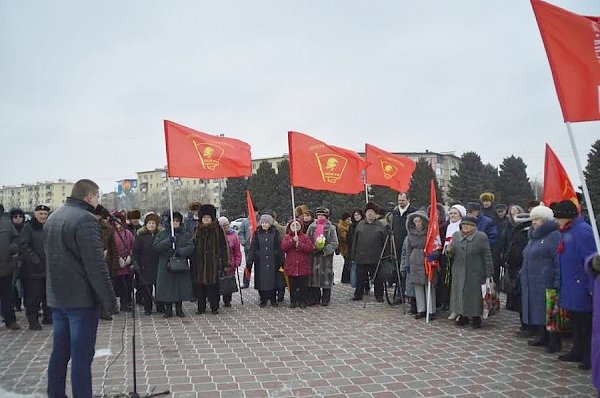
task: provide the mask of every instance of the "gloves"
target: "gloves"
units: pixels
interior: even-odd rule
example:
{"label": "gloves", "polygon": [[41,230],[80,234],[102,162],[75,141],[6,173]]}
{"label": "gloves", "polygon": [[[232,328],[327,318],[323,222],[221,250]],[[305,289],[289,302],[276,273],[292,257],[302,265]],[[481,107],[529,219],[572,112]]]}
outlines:
{"label": "gloves", "polygon": [[119,256],[119,260],[118,260],[120,268],[124,268],[126,267],[126,263],[124,258],[120,257]]}

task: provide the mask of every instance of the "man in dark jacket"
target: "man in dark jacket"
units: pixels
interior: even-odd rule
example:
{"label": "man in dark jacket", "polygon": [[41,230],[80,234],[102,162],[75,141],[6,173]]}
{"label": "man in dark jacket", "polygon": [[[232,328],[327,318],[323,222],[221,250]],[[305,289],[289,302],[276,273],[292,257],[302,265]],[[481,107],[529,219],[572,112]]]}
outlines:
{"label": "man in dark jacket", "polygon": [[402,247],[404,240],[407,235],[406,222],[408,215],[418,210],[416,207],[410,204],[410,198],[408,193],[400,192],[398,195],[398,205],[392,212],[393,219],[392,220],[392,226],[396,250],[396,258],[400,259],[401,255]]}
{"label": "man in dark jacket", "polygon": [[99,186],[91,180],[84,179],[76,182],[64,206],[55,211],[48,219],[44,228],[44,239],[47,261],[47,304],[52,308],[53,324],[53,348],[48,367],[48,385],[47,392],[49,397],[65,397],[66,371],[69,360],[72,359],[71,372],[72,395],[76,397],[92,397],[91,365],[93,360],[97,329],[101,308],[110,314],[116,311],[116,299],[103,253],[100,227],[93,213],[99,198]]}
{"label": "man in dark jacket", "polygon": [[[367,275],[374,275],[378,263],[381,256],[387,235],[387,232],[384,226],[377,218],[378,209],[376,205],[368,203],[365,208],[365,218],[358,223],[353,234],[352,253],[352,257],[357,263],[357,281],[354,296],[352,300],[357,301],[362,300],[364,290],[364,286]],[[383,282],[379,277],[374,280],[375,295],[377,302],[383,302]]]}
{"label": "man in dark jacket", "polygon": [[25,307],[30,330],[41,330],[42,328],[38,320],[40,308],[41,307],[43,314],[43,324],[51,324],[51,314],[46,302],[46,258],[44,244],[43,227],[48,217],[50,209],[44,205],[39,205],[35,207],[34,216],[31,221],[25,226],[20,234],[20,253],[21,265],[20,276],[21,280],[24,285],[24,297]]}
{"label": "man in dark jacket", "polygon": [[9,214],[5,213],[3,205],[0,204],[0,311],[3,319],[8,329],[16,330],[21,328],[16,321],[14,306],[13,275],[16,263],[14,256],[18,251],[18,235],[12,224]]}
{"label": "man in dark jacket", "polygon": [[469,202],[466,207],[467,213],[468,216],[477,218],[478,223],[477,226],[477,230],[483,232],[487,235],[490,246],[493,250],[496,243],[498,232],[496,226],[491,219],[483,214],[481,204],[474,202]]}

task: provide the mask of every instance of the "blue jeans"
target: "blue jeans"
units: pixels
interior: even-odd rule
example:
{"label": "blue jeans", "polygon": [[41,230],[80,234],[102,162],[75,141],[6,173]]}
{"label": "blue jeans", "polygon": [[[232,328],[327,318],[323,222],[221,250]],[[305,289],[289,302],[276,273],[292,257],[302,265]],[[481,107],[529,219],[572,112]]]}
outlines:
{"label": "blue jeans", "polygon": [[92,384],[91,367],[95,351],[96,336],[100,313],[100,308],[94,307],[90,308],[76,308],[72,309],[60,308],[52,308],[53,324],[53,348],[48,367],[48,384],[47,393],[50,398],[65,398],[67,363],[71,360],[71,374],[72,394],[73,398],[90,398],[92,394]]}

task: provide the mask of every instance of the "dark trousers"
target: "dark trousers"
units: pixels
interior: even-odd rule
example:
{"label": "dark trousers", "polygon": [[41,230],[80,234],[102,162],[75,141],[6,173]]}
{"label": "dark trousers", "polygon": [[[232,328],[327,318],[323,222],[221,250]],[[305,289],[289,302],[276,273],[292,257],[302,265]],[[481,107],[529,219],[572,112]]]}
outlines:
{"label": "dark trousers", "polygon": [[8,324],[16,321],[16,318],[14,308],[14,293],[12,279],[12,275],[8,275],[10,276],[0,277],[0,310],[4,323]]}
{"label": "dark trousers", "polygon": [[209,303],[212,311],[219,309],[220,293],[219,288],[219,284],[218,283],[214,284],[202,284],[198,285],[197,289],[198,303],[198,310],[201,312],[205,310],[207,301],[207,299]]}
{"label": "dark trousers", "polygon": [[142,304],[144,308],[145,312],[152,312],[153,306],[153,293],[155,290],[155,285],[153,284],[147,285],[143,284],[139,284],[137,290],[136,298],[136,302],[138,302]]}
{"label": "dark trousers", "polygon": [[591,345],[592,323],[592,313],[586,312],[570,311],[569,313],[573,331],[573,345],[571,353],[580,358],[580,362],[589,365],[591,360]]}
{"label": "dark trousers", "polygon": [[307,287],[306,290],[306,304],[310,306],[319,304],[321,300],[321,289],[318,287]]}
{"label": "dark trousers", "polygon": [[351,263],[348,255],[344,257],[344,262],[342,274],[341,279],[341,283],[346,283],[346,284],[350,283],[350,279]]}
{"label": "dark trousers", "polygon": [[306,304],[306,300],[308,276],[289,276],[290,286],[290,299],[291,303],[295,303],[297,304],[302,303]]}
{"label": "dark trousers", "polygon": [[24,299],[27,317],[33,317],[38,315],[41,308],[45,319],[49,319],[50,315],[46,302],[46,283],[45,279],[22,279],[25,287],[25,295]]}
{"label": "dark trousers", "polygon": [[274,290],[259,290],[259,295],[261,304],[266,304],[269,300],[272,304],[276,302],[276,289],[272,289]]}
{"label": "dark trousers", "polygon": [[116,296],[121,298],[121,302],[131,304],[132,284],[132,275],[128,274],[128,275],[113,276],[113,286]]}
{"label": "dark trousers", "polygon": [[[376,268],[376,264],[357,264],[357,283],[354,295],[357,298],[362,298],[365,290],[365,284],[369,277],[369,275],[373,276]],[[377,276],[374,283],[375,294],[376,298],[383,298],[384,289],[383,285],[383,281]]]}

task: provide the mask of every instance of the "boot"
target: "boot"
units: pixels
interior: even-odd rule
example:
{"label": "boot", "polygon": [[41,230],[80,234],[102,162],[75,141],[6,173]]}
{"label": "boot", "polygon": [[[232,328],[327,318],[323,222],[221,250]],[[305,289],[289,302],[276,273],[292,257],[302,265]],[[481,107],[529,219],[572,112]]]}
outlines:
{"label": "boot", "polygon": [[49,312],[45,312],[43,313],[42,324],[45,325],[52,325],[52,316],[50,310],[47,311]]}
{"label": "boot", "polygon": [[159,301],[156,301],[156,309],[157,313],[164,313],[164,303]]}
{"label": "boot", "polygon": [[152,309],[153,305],[152,304],[152,300],[150,299],[146,299],[148,300],[144,303],[144,307],[145,315],[151,315],[152,313]]}
{"label": "boot", "polygon": [[416,314],[414,318],[417,319],[421,319],[426,317],[426,313],[424,312],[420,312]]}
{"label": "boot", "polygon": [[182,302],[176,302],[175,304],[175,308],[176,316],[181,318],[184,317],[185,317],[185,315],[182,308]]}
{"label": "boot", "polygon": [[328,306],[330,302],[331,296],[331,289],[323,289],[323,291],[321,299],[321,305],[324,306]]}
{"label": "boot", "polygon": [[464,326],[468,324],[469,322],[469,318],[461,315],[458,315],[455,321],[457,326]]}
{"label": "boot", "polygon": [[562,347],[561,338],[560,333],[556,332],[549,332],[548,335],[548,342],[544,350],[548,353],[556,353],[561,351]]}
{"label": "boot", "polygon": [[17,330],[21,329],[20,325],[15,321],[11,321],[13,322],[6,322],[6,325],[7,329],[12,330]]}
{"label": "boot", "polygon": [[533,337],[534,333],[534,331],[530,326],[523,323],[521,323],[521,326],[519,330],[516,334],[517,337],[524,338],[529,338]]}
{"label": "boot", "polygon": [[545,346],[548,341],[548,339],[546,329],[544,325],[540,325],[542,326],[535,326],[536,332],[536,338],[528,342],[528,345],[536,347],[541,346]]}
{"label": "boot", "polygon": [[297,307],[297,302],[295,301],[291,301],[289,307],[292,308],[292,309]]}
{"label": "boot", "polygon": [[409,314],[414,315],[418,313],[416,303],[416,299],[413,297],[409,297],[410,301],[410,309]]}
{"label": "boot", "polygon": [[164,306],[164,318],[170,318],[173,316],[172,307],[172,303],[165,303]]}
{"label": "boot", "polygon": [[472,327],[473,329],[477,329],[481,328],[482,322],[481,317],[473,317],[472,320]]}
{"label": "boot", "polygon": [[200,299],[198,299],[197,302],[197,309],[196,314],[203,314],[206,310],[206,302],[202,303]]}
{"label": "boot", "polygon": [[32,330],[37,331],[42,330],[42,327],[39,322],[38,318],[38,314],[33,314],[35,315],[28,315],[27,317],[29,324],[29,330]]}

